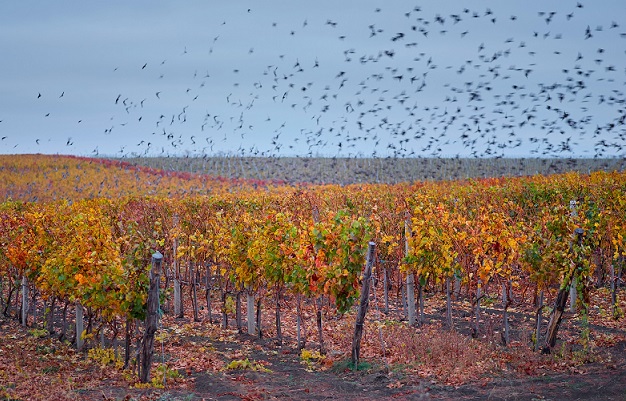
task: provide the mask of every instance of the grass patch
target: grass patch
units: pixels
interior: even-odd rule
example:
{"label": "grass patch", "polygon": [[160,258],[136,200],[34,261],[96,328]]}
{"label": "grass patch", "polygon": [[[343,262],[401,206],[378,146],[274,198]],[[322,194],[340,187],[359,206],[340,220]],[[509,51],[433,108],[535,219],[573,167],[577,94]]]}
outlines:
{"label": "grass patch", "polygon": [[351,359],[344,359],[346,360],[341,360],[334,363],[331,369],[332,372],[337,373],[341,373],[349,371],[370,371],[374,368],[373,364],[367,361],[363,361],[359,362],[355,370]]}

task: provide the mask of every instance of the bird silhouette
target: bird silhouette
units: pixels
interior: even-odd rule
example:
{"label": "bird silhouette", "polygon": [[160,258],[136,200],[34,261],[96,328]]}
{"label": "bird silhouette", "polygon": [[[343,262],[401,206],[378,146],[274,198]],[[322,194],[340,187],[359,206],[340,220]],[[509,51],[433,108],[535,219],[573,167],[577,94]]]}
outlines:
{"label": "bird silhouette", "polygon": [[[316,18],[303,12],[293,19],[272,20],[250,8],[239,9],[241,23],[259,22],[259,35],[241,36],[234,42],[231,37],[240,21],[226,18],[203,28],[203,48],[188,43],[173,50],[160,49],[150,56],[163,60],[160,64],[140,64],[141,75],[129,61],[114,68],[116,82],[107,93],[115,100],[115,109],[101,124],[105,135],[154,135],[164,142],[137,138],[136,146],[175,152],[196,149],[197,143],[206,142],[208,151],[221,147],[210,136],[225,132],[222,150],[277,155],[289,148],[307,154],[345,152],[374,145],[373,152],[405,157],[424,151],[429,156],[464,153],[478,157],[496,157],[524,147],[542,155],[557,156],[596,151],[579,143],[595,143],[598,153],[619,152],[625,141],[619,130],[624,125],[622,68],[623,48],[613,45],[623,38],[621,16],[605,12],[594,18],[601,5],[555,5],[553,10],[493,4],[482,10],[472,6],[451,6],[445,11],[436,5],[412,6],[396,4],[359,11],[349,25],[345,17],[322,11]],[[74,89],[71,96],[55,105],[39,91],[37,97],[53,114],[50,123],[60,119],[56,109],[76,97]],[[236,138],[249,140],[262,137],[267,149],[234,143]],[[221,52],[237,55],[221,64],[214,58]],[[285,116],[290,116],[279,130],[293,134],[277,135],[274,121],[283,121]],[[141,90],[122,86],[139,78]],[[310,46],[311,37],[318,37],[320,49]],[[272,43],[272,52],[266,51],[264,40]],[[150,102],[151,91],[160,102]],[[83,139],[72,132],[77,144]],[[441,52],[454,46],[455,51]]]}

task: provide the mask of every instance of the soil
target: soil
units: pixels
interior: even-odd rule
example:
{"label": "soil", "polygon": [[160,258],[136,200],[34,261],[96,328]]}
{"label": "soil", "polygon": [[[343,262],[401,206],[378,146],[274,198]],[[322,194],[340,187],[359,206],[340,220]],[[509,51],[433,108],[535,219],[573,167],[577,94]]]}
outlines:
{"label": "soil", "polygon": [[[597,349],[597,357],[572,363],[578,354],[565,350],[580,338],[579,324],[575,315],[568,313],[559,333],[562,354],[557,358],[546,358],[531,351],[524,333],[533,328],[533,308],[511,310],[511,320],[515,322],[514,341],[520,345],[484,347],[483,359],[493,356],[501,359],[497,369],[480,368],[466,374],[457,375],[456,383],[434,365],[424,367],[434,372],[427,373],[420,367],[407,367],[397,362],[387,366],[383,358],[374,356],[380,351],[377,335],[364,340],[363,364],[357,372],[349,368],[348,355],[334,350],[349,350],[351,317],[337,320],[327,317],[329,353],[325,359],[303,361],[287,323],[285,345],[277,345],[269,324],[267,337],[262,339],[238,332],[232,325],[225,331],[216,323],[200,322],[164,316],[162,334],[166,340],[157,340],[152,375],[161,375],[156,368],[162,362],[183,377],[166,379],[165,388],[137,388],[135,376],[112,366],[101,367],[84,352],[79,352],[51,337],[36,338],[32,329],[23,327],[13,318],[0,316],[0,400],[70,400],[274,400],[525,400],[626,400],[626,330],[624,317],[618,321],[607,318],[602,310],[609,310],[598,299],[592,304],[601,306],[591,314],[592,339]],[[408,332],[417,333],[414,337],[402,337],[400,343],[430,336],[460,340],[471,337],[471,311],[459,307],[455,314],[456,337],[446,337],[441,326],[442,314],[441,303],[427,310],[425,328],[409,328],[398,322],[399,316],[393,316],[391,328],[406,328],[387,332],[403,335]],[[485,335],[477,341],[484,345],[501,334],[488,329],[500,320],[499,310],[485,307],[483,313]],[[439,364],[462,366],[464,361],[445,354]],[[228,369],[230,363],[246,361],[245,369]],[[313,352],[318,345],[310,341],[305,349]],[[293,319],[286,307],[285,318]],[[309,340],[316,336],[314,332],[309,332]],[[460,358],[473,358],[462,353]]]}
{"label": "soil", "polygon": [[[244,340],[259,346],[248,357],[266,367],[272,371],[232,370],[212,373],[192,372],[194,386],[188,390],[125,392],[126,397],[166,400],[196,400],[245,401],[282,399],[289,400],[495,400],[626,400],[626,342],[620,342],[613,347],[612,352],[616,358],[612,364],[600,363],[590,363],[569,373],[546,374],[531,376],[515,374],[499,377],[485,377],[476,382],[457,386],[446,386],[433,381],[415,378],[399,372],[387,372],[384,366],[374,366],[362,371],[354,371],[343,365],[343,369],[335,367],[325,371],[310,370],[301,362],[297,351],[277,346],[271,341],[260,341],[243,334]],[[238,352],[242,342],[211,341],[212,346],[219,352],[227,353]],[[96,399],[102,399],[104,394],[117,394],[115,400],[125,393],[117,391],[107,393],[107,389],[99,389],[90,394]],[[197,337],[194,342],[196,346],[201,343]]]}
{"label": "soil", "polygon": [[381,369],[375,369],[365,372],[307,372],[299,362],[297,355],[268,356],[261,353],[254,357],[272,363],[272,373],[245,372],[213,375],[201,374],[196,375],[195,397],[208,400],[246,400],[269,399],[324,400],[386,400],[399,399],[422,400],[559,400],[626,400],[626,364],[608,370],[603,366],[590,366],[585,373],[567,374],[533,377],[504,377],[482,383],[467,384],[458,387],[444,386],[422,380],[416,380],[396,374],[390,374]]}

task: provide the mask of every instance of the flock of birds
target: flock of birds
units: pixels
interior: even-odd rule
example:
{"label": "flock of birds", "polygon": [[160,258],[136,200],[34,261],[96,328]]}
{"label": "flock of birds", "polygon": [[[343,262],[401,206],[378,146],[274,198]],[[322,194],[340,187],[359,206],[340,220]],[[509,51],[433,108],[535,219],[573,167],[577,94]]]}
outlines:
{"label": "flock of birds", "polygon": [[[98,134],[103,146],[117,134],[137,140],[118,146],[116,156],[191,154],[207,156],[223,153],[245,156],[320,155],[391,157],[499,157],[525,154],[534,157],[623,157],[626,144],[626,22],[623,27],[617,9],[613,20],[591,25],[586,22],[586,8],[600,5],[573,3],[559,3],[560,11],[538,10],[531,16],[506,15],[494,9],[474,9],[469,2],[450,14],[432,13],[414,5],[392,18],[393,24],[379,22],[377,18],[387,12],[384,5],[355,17],[361,29],[341,29],[346,22],[338,19],[266,22],[280,40],[271,44],[270,52],[251,36],[251,44],[229,42],[226,27],[238,21],[224,20],[203,48],[186,46],[173,56],[157,55],[139,65],[117,65],[110,74],[114,77],[131,71],[142,82],[141,89],[114,92],[106,101],[112,110]],[[70,152],[83,135],[95,135],[79,130],[84,117],[78,116],[65,145]],[[32,95],[33,103],[50,99],[62,104],[70,90],[52,94],[43,90]],[[233,52],[246,53],[233,58],[239,63],[215,70],[220,57],[231,57]],[[314,37],[329,37],[334,45],[318,54]],[[254,19],[255,8],[244,8],[241,20]],[[11,118],[0,113],[0,134],[4,143],[10,134],[3,132],[2,121]],[[170,76],[187,70],[194,72],[168,83]],[[44,122],[55,117],[48,111],[41,118]],[[42,146],[45,136],[35,139],[36,146]],[[102,153],[99,145],[90,152],[95,155]]]}

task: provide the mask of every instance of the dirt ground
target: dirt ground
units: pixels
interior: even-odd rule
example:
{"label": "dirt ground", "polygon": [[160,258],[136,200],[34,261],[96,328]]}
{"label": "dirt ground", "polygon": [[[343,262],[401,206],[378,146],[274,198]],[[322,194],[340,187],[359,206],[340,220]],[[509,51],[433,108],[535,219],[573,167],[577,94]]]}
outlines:
{"label": "dirt ground", "polygon": [[[106,388],[83,394],[88,399],[119,399],[125,397],[166,400],[245,400],[249,401],[282,399],[289,400],[495,400],[626,400],[626,342],[621,342],[612,348],[615,358],[612,364],[592,363],[566,373],[545,374],[534,376],[514,374],[498,377],[484,377],[477,381],[457,386],[442,385],[434,381],[412,377],[401,372],[388,371],[382,366],[375,366],[363,371],[333,368],[325,371],[310,370],[302,363],[296,350],[277,347],[270,341],[261,341],[251,338],[252,343],[260,345],[248,357],[271,371],[233,370],[212,373],[191,372],[193,386],[187,390],[146,390],[142,392],[115,389],[108,393]],[[211,345],[219,352],[237,353],[241,343],[212,341]],[[202,339],[195,338],[194,346],[202,345]]]}
{"label": "dirt ground", "polygon": [[[320,372],[309,372],[298,362],[298,355],[290,354],[273,356],[261,352],[253,356],[258,360],[267,360],[271,365],[272,373],[246,372],[211,375],[197,374],[194,397],[207,400],[249,400],[268,399],[323,400],[390,400],[394,399],[425,400],[626,400],[626,364],[622,363],[611,370],[603,366],[587,366],[584,372],[533,377],[501,377],[456,387],[439,385],[425,380],[415,379],[396,373],[387,373],[382,367],[365,372],[338,371]],[[624,353],[626,344],[622,343],[620,352]]]}
{"label": "dirt ground", "polygon": [[589,366],[582,372],[531,377],[502,377],[456,387],[439,385],[428,381],[414,379],[376,369],[366,372],[309,372],[300,364],[296,355],[292,354],[273,356],[260,353],[255,355],[255,360],[269,362],[272,372],[260,372],[246,371],[211,374],[201,373],[194,374],[195,386],[191,391],[175,391],[162,393],[158,399],[203,400],[270,400],[274,399],[299,400],[468,400],[626,400],[626,365],[622,364],[611,369],[601,366]]}
{"label": "dirt ground", "polygon": [[[309,331],[306,349],[314,354],[311,359],[304,358],[295,345],[291,309],[285,309],[285,344],[277,345],[271,325],[271,309],[265,317],[267,333],[263,339],[237,332],[231,319],[230,329],[222,330],[217,322],[194,322],[189,318],[178,319],[165,315],[162,329],[157,333],[152,373],[159,385],[163,370],[176,374],[165,378],[165,388],[156,385],[139,386],[134,373],[122,370],[114,361],[98,360],[85,351],[79,352],[50,335],[38,336],[36,329],[21,326],[14,317],[0,316],[0,400],[275,400],[609,400],[626,400],[626,320],[614,321],[606,315],[607,306],[596,298],[590,317],[594,358],[572,361],[579,356],[574,349],[580,338],[579,321],[575,314],[567,314],[559,333],[560,356],[549,357],[533,352],[528,342],[528,331],[533,328],[532,307],[512,309],[510,318],[514,328],[512,345],[505,347],[489,339],[501,337],[496,327],[501,320],[498,309],[483,308],[483,336],[475,340],[470,336],[471,314],[459,303],[455,316],[455,332],[442,330],[440,321],[443,315],[440,303],[426,309],[427,324],[422,328],[411,328],[396,320],[401,316],[389,316],[384,327],[389,356],[382,358],[375,325],[386,321],[368,322],[362,350],[363,368],[355,371],[348,368],[348,362],[353,315],[337,319],[327,316],[325,322],[328,353],[323,359],[316,359],[315,329]],[[464,348],[478,346],[475,353],[467,353]],[[429,348],[429,354],[418,353],[424,347]],[[311,320],[305,321],[309,328],[315,327]],[[421,359],[421,364],[410,363]]]}

